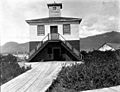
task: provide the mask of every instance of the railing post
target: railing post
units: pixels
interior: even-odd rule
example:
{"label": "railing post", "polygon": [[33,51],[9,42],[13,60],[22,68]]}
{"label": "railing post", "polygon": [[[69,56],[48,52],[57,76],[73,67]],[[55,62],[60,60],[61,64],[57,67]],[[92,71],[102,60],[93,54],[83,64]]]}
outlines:
{"label": "railing post", "polygon": [[73,48],[72,46],[72,50],[73,52]]}
{"label": "railing post", "polygon": [[50,40],[52,40],[52,32],[50,35]]}
{"label": "railing post", "polygon": [[58,38],[60,41],[59,35],[58,33]]}
{"label": "railing post", "polygon": [[43,43],[43,41],[41,41],[41,46]]}
{"label": "railing post", "polygon": [[49,39],[49,32],[48,34],[48,41]]}

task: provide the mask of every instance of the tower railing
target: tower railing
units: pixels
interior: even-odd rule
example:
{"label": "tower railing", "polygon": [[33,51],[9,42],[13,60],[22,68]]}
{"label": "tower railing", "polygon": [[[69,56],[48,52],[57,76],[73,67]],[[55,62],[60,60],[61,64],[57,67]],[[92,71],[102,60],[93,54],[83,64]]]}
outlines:
{"label": "tower railing", "polygon": [[76,49],[68,42],[67,42],[63,36],[58,33],[48,33],[37,46],[37,47],[30,52],[30,56],[34,54],[47,40],[62,40],[60,41],[64,42],[64,45],[65,43],[67,47],[71,50],[73,50],[71,51],[79,57],[80,56],[80,52]]}

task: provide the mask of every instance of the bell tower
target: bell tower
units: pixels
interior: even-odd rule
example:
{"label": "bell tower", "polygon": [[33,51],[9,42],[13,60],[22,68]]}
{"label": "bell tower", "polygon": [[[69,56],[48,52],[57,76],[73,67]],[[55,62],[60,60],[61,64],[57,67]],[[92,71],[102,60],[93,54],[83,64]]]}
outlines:
{"label": "bell tower", "polygon": [[49,17],[61,17],[61,15],[62,3],[57,3],[53,2],[55,3],[47,4],[49,11]]}

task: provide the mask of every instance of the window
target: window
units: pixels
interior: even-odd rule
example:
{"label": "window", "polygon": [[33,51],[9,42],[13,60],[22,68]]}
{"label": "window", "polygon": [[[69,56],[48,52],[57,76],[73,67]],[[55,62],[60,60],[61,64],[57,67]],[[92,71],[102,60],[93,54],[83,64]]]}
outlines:
{"label": "window", "polygon": [[63,24],[63,34],[71,34],[70,29],[70,24]]}
{"label": "window", "polygon": [[38,25],[37,28],[37,36],[44,35],[45,35],[45,26],[43,25]]}
{"label": "window", "polygon": [[56,6],[55,7],[54,5],[53,10],[56,10]]}

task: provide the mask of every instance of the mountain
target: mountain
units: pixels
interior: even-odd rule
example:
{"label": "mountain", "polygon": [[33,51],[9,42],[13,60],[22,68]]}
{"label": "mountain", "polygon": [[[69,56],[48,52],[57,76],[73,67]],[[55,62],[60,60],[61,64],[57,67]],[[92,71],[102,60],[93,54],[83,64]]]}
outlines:
{"label": "mountain", "polygon": [[26,43],[20,44],[16,42],[9,42],[7,43],[2,46],[1,47],[1,52],[4,53],[17,53],[15,52],[23,53],[27,52],[28,54],[29,48],[29,43]]}
{"label": "mountain", "polygon": [[[120,43],[120,32],[116,32],[112,31],[113,32],[108,32],[103,34],[92,36],[87,37],[85,38],[81,38],[80,41],[80,48],[81,50],[90,51],[94,49],[97,49],[106,42],[109,43]],[[21,52],[19,53],[29,52],[29,43],[28,42],[26,43],[18,44],[20,43],[13,42],[9,42],[7,43],[1,47],[2,49],[2,53],[10,53]]]}
{"label": "mountain", "polygon": [[96,50],[102,45],[106,42],[107,43],[120,43],[120,32],[111,31],[113,32],[108,32],[103,34],[92,36],[90,36],[86,38],[81,38],[80,41],[80,49],[83,50],[90,51],[95,49]]}

